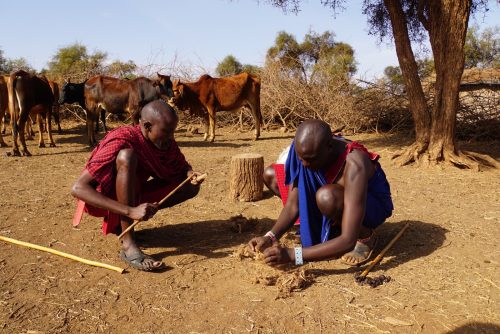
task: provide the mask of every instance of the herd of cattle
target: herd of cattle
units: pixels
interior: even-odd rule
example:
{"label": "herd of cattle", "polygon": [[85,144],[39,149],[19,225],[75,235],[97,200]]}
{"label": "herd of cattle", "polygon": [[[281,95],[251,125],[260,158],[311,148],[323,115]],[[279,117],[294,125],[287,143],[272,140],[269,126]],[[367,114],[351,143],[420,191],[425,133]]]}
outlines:
{"label": "herd of cattle", "polygon": [[[38,76],[22,71],[16,71],[7,76],[0,76],[0,126],[3,121],[2,133],[5,133],[5,114],[9,112],[13,143],[12,156],[31,155],[26,146],[26,138],[31,136],[31,119],[36,118],[40,132],[39,147],[44,147],[43,128],[47,130],[50,146],[56,146],[52,136],[51,120],[53,116],[60,132],[59,113],[59,105],[78,103],[86,112],[86,117],[88,141],[90,146],[96,145],[95,130],[100,116],[106,132],[105,112],[116,114],[128,113],[133,125],[139,122],[140,111],[144,105],[156,99],[163,99],[180,110],[188,110],[192,113],[203,117],[205,122],[205,131],[204,140],[215,141],[215,116],[217,111],[230,111],[245,107],[250,108],[255,124],[255,139],[259,138],[262,119],[260,107],[260,79],[253,75],[245,73],[223,78],[213,78],[208,75],[202,75],[197,82],[182,82],[178,80],[171,81],[169,76],[157,73],[158,77],[154,80],[142,77],[131,80],[121,79],[100,75],[95,76],[81,83],[64,82],[60,90],[58,84],[42,76]],[[0,147],[8,147],[0,133]],[[20,152],[17,141],[19,137],[22,147]]]}

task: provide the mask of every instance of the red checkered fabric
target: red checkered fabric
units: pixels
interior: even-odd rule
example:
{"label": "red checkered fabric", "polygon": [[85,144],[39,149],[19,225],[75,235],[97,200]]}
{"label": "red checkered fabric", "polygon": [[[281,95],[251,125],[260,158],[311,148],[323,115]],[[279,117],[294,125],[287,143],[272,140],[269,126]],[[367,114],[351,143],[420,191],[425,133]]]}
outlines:
{"label": "red checkered fabric", "polygon": [[[277,183],[279,189],[280,195],[283,205],[287,202],[289,189],[289,185],[285,185],[285,165],[276,163],[277,164],[273,164],[273,167],[275,172],[275,176]],[[300,224],[300,220],[298,218],[294,225],[298,225]]]}

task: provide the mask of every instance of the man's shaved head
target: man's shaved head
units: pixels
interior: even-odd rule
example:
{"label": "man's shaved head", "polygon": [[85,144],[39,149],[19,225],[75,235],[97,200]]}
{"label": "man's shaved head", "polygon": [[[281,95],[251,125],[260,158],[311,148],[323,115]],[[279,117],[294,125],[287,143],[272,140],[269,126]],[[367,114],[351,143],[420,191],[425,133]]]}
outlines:
{"label": "man's shaved head", "polygon": [[170,123],[178,121],[178,117],[174,109],[163,100],[161,99],[150,102],[143,107],[141,111],[141,120],[149,121],[153,124],[159,122],[163,122]]}
{"label": "man's shaved head", "polygon": [[303,165],[313,170],[317,170],[325,168],[332,156],[333,142],[330,126],[326,123],[320,120],[306,120],[300,124],[297,130],[294,141],[295,145],[295,151],[301,160]]}
{"label": "man's shaved head", "polygon": [[295,146],[308,146],[312,145],[314,148],[318,148],[319,146],[324,145],[332,138],[331,128],[326,122],[319,120],[311,119],[313,120],[307,120],[301,123],[298,128],[296,133],[295,140]]}
{"label": "man's shaved head", "polygon": [[141,130],[145,138],[152,142],[156,147],[162,150],[167,149],[169,146],[170,141],[174,140],[174,132],[178,123],[178,117],[174,109],[162,100],[156,100],[149,103],[142,108],[140,120]]}

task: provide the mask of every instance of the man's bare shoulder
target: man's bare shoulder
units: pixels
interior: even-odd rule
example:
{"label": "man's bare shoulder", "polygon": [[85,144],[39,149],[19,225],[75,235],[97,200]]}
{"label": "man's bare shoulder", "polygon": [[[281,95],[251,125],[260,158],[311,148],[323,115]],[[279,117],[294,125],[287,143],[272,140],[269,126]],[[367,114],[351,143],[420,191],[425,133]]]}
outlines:
{"label": "man's bare shoulder", "polygon": [[345,172],[359,174],[357,173],[368,175],[370,178],[375,169],[373,162],[369,158],[367,154],[359,150],[354,150],[346,156],[346,161]]}

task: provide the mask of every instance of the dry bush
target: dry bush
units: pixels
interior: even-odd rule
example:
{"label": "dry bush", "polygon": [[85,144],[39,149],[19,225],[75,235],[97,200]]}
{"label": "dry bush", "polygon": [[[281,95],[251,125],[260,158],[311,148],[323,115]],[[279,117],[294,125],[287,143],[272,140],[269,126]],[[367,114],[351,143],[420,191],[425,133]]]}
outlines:
{"label": "dry bush", "polygon": [[457,113],[457,135],[459,139],[476,140],[500,140],[500,112],[499,108],[500,102],[500,92],[498,91],[481,89],[483,90],[468,91],[460,93],[460,102],[459,109]]}
{"label": "dry bush", "polygon": [[307,83],[293,75],[288,75],[286,68],[277,63],[265,66],[261,72],[262,87],[261,92],[261,107],[265,126],[270,126],[278,124],[289,129],[295,129],[302,120],[314,118],[323,120],[335,128],[342,126],[355,131],[362,127],[362,116],[354,110],[350,83],[342,77],[323,75],[317,75],[314,81]]}
{"label": "dry bush", "polygon": [[358,90],[356,90],[353,96],[354,100],[354,108],[363,116],[362,121],[363,126],[360,130],[369,132],[373,131],[378,132],[389,132],[412,128],[413,124],[411,113],[408,108],[409,103],[405,93],[400,91],[395,87],[381,80],[375,83],[359,80],[360,85]]}

